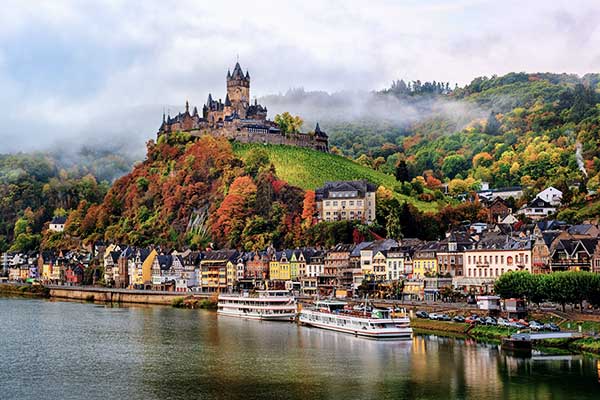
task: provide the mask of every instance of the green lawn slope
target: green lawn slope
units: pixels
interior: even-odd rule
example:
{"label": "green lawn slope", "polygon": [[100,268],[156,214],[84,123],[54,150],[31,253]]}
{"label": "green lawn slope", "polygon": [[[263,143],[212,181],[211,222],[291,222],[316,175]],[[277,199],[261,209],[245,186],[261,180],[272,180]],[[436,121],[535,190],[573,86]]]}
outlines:
{"label": "green lawn slope", "polygon": [[[355,180],[366,179],[375,184],[393,190],[397,182],[394,177],[358,164],[344,157],[303,148],[281,145],[257,144],[245,144],[234,142],[233,147],[235,154],[244,160],[249,151],[254,148],[263,148],[268,152],[270,161],[275,165],[277,174],[280,178],[295,186],[308,190],[313,190],[323,185],[326,181],[345,180]],[[437,203],[428,203],[400,194],[396,194],[400,199],[408,201],[423,211],[436,211],[438,207]]]}

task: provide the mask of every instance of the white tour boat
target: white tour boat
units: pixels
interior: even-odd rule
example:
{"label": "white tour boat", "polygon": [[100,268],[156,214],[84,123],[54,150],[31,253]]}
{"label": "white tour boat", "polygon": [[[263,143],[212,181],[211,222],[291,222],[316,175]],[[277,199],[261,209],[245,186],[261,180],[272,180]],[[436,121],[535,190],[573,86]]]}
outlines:
{"label": "white tour boat", "polygon": [[300,311],[299,318],[300,323],[307,325],[351,334],[364,337],[385,339],[383,338],[409,339],[413,336],[409,318],[406,315],[398,318],[393,318],[390,310],[384,309],[373,309],[370,311],[366,311],[366,307],[361,311],[354,310],[348,306],[346,302],[335,300],[321,300],[315,302],[314,306],[305,308]]}
{"label": "white tour boat", "polygon": [[220,294],[218,298],[218,314],[251,319],[293,321],[297,313],[297,305],[294,297],[290,295],[289,291],[281,290],[270,290],[268,291],[258,291],[256,295],[251,295],[247,293],[239,294]]}

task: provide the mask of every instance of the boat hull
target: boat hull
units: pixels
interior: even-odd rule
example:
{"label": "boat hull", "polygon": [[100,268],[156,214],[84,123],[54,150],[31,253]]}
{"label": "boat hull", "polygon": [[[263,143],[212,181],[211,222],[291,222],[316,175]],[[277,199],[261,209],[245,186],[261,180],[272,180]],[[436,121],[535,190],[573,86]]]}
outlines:
{"label": "boat hull", "polygon": [[295,312],[275,314],[253,313],[247,313],[236,311],[218,310],[217,313],[219,315],[241,318],[246,319],[259,320],[282,321],[288,321],[286,322],[294,321],[296,316]]}
{"label": "boat hull", "polygon": [[412,328],[382,329],[363,329],[355,327],[345,327],[323,322],[304,319],[301,313],[299,320],[300,323],[304,325],[349,334],[366,338],[377,339],[412,339]]}

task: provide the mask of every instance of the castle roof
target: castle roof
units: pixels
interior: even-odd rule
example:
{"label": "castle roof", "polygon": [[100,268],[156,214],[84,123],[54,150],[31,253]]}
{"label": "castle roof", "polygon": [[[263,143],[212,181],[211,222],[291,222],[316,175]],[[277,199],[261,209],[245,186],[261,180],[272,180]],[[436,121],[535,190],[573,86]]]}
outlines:
{"label": "castle roof", "polygon": [[318,121],[315,128],[315,135],[319,137],[328,138],[328,136],[325,132],[321,130]]}
{"label": "castle roof", "polygon": [[247,71],[245,77],[244,74],[239,63],[240,62],[236,62],[233,72],[230,77],[230,79],[234,79],[245,80],[243,79],[250,80],[249,75]]}

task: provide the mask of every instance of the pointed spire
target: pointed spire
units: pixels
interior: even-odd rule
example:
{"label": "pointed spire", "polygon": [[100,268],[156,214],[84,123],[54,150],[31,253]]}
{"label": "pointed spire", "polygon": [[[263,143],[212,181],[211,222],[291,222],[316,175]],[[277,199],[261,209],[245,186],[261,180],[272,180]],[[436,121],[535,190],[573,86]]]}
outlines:
{"label": "pointed spire", "polygon": [[207,106],[210,107],[213,101],[211,93],[209,93],[207,102]]}
{"label": "pointed spire", "polygon": [[236,63],[231,76],[234,79],[244,79],[244,74],[238,61]]}
{"label": "pointed spire", "polygon": [[189,114],[189,101],[186,100],[186,104],[185,109],[186,113]]}
{"label": "pointed spire", "polygon": [[245,79],[248,80],[250,79],[249,72],[247,69]]}
{"label": "pointed spire", "polygon": [[165,110],[163,106],[162,122],[165,123],[166,121]]}
{"label": "pointed spire", "polygon": [[231,102],[229,98],[228,94],[226,94],[225,102],[225,106],[231,106]]}
{"label": "pointed spire", "polygon": [[318,122],[317,121],[315,129],[315,133],[321,133],[321,130]]}
{"label": "pointed spire", "polygon": [[231,79],[231,73],[229,69],[228,70],[227,75],[227,79]]}
{"label": "pointed spire", "polygon": [[194,106],[193,112],[193,116],[197,116],[198,115],[198,111],[196,106]]}

